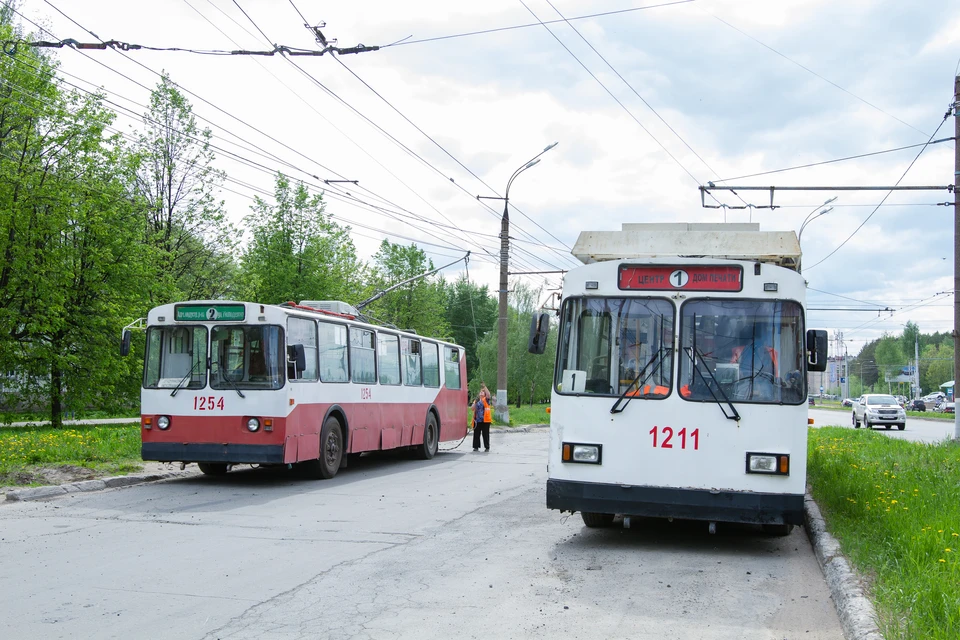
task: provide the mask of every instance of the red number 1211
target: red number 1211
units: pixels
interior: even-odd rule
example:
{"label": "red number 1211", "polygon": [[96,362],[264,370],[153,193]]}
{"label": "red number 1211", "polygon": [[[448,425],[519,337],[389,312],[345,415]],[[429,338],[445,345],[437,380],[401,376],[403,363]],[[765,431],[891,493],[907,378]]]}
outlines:
{"label": "red number 1211", "polygon": [[[673,440],[674,436],[674,431],[672,427],[664,427],[660,428],[655,426],[648,432],[652,437],[652,443],[654,448],[661,448],[670,449],[674,448]],[[685,427],[675,433],[680,442],[679,449],[687,449],[688,439],[688,434]],[[695,429],[689,433],[689,438],[691,442],[691,448],[698,451],[699,439],[699,429]],[[661,442],[660,438],[661,434],[663,438]]]}

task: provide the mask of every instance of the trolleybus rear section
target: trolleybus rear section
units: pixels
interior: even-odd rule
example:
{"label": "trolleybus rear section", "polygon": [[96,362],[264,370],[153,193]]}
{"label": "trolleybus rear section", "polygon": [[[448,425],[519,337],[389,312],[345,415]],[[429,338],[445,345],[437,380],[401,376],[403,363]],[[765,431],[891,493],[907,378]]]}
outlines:
{"label": "trolleybus rear section", "polygon": [[[621,233],[583,232],[573,252],[587,264],[565,274],[559,317],[559,340],[552,398],[547,490],[547,508],[581,512],[587,526],[608,525],[616,514],[765,524],[781,532],[802,521],[806,469],[807,407],[807,371],[819,371],[826,365],[826,333],[805,328],[805,282],[795,269],[800,251],[793,232],[761,233],[755,225],[722,226],[625,225]],[[539,315],[531,325],[531,351],[544,342],[544,321]]]}
{"label": "trolleybus rear section", "polygon": [[156,307],[148,314],[141,409],[142,457],[146,460],[198,463],[204,473],[224,473],[235,464],[277,465],[303,463],[319,477],[333,477],[353,454],[406,447],[422,458],[433,458],[440,442],[463,438],[466,433],[467,394],[464,350],[457,345],[363,322],[343,303],[336,303],[335,312],[302,304],[272,305],[227,301],[192,301]]}

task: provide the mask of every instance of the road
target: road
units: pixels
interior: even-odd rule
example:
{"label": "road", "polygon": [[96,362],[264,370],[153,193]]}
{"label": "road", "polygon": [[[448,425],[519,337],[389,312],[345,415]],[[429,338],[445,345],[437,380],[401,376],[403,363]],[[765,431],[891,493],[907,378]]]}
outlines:
{"label": "road", "polygon": [[224,478],[194,477],[35,502],[0,504],[0,638],[425,638],[610,638],[731,640],[756,639],[842,640],[839,619],[803,529],[783,538],[768,537],[755,527],[721,525],[713,536],[701,522],[634,521],[632,529],[585,529],[580,518],[546,510],[544,492],[547,433],[493,433],[492,452],[445,451],[429,462],[393,455],[365,458],[330,481],[304,480],[283,471],[233,470]]}
{"label": "road", "polygon": [[[917,442],[935,443],[953,437],[954,431],[954,421],[946,420],[908,416],[906,422],[906,427],[904,431],[899,431],[895,426],[888,430],[883,427],[874,427],[873,430],[878,433],[883,433],[891,437]],[[815,420],[814,427],[831,426],[840,426],[852,429],[852,408],[842,411],[823,409],[809,409],[809,416]]]}

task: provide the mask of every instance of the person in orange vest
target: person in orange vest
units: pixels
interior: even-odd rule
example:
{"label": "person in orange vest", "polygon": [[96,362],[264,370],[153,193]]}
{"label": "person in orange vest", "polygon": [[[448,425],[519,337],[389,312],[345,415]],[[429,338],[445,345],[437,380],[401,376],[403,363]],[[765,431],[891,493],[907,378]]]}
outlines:
{"label": "person in orange vest", "polygon": [[479,451],[482,436],[484,448],[487,453],[490,449],[490,426],[492,421],[491,398],[491,394],[483,382],[477,401],[474,405],[474,420],[473,451]]}

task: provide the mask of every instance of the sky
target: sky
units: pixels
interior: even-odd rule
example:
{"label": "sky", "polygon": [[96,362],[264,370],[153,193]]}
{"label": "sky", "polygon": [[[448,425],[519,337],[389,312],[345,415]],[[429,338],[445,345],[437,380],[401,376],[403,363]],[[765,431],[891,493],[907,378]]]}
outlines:
{"label": "sky", "polygon": [[[947,190],[853,191],[835,187],[941,186],[954,184],[954,140],[954,125],[947,116],[960,60],[960,15],[948,0],[905,2],[858,0],[683,0],[671,2],[616,0],[367,1],[324,3],[308,0],[20,0],[25,29],[46,40],[115,41],[164,49],[270,51],[277,47],[318,52],[317,32],[336,47],[381,47],[356,54],[312,56],[207,55],[182,51],[58,49],[62,79],[85,90],[102,89],[119,114],[116,129],[134,131],[163,70],[188,97],[202,126],[212,129],[218,167],[229,175],[221,196],[240,227],[255,195],[270,198],[277,170],[326,193],[327,213],[351,230],[360,255],[369,260],[382,239],[420,246],[437,267],[469,254],[469,279],[498,290],[500,221],[503,209],[502,197],[512,173],[539,155],[540,162],[517,176],[509,189],[511,252],[511,280],[541,290],[542,302],[561,285],[562,272],[580,263],[569,254],[581,230],[618,230],[624,222],[758,222],[763,230],[801,230],[804,275],[808,282],[808,327],[841,333],[850,356],[884,333],[899,334],[909,320],[924,333],[949,332],[953,325],[953,206]],[[772,210],[769,192],[713,190],[702,207],[700,185],[831,187],[820,191],[775,191]],[[451,281],[465,270],[462,261],[442,272]]]}

